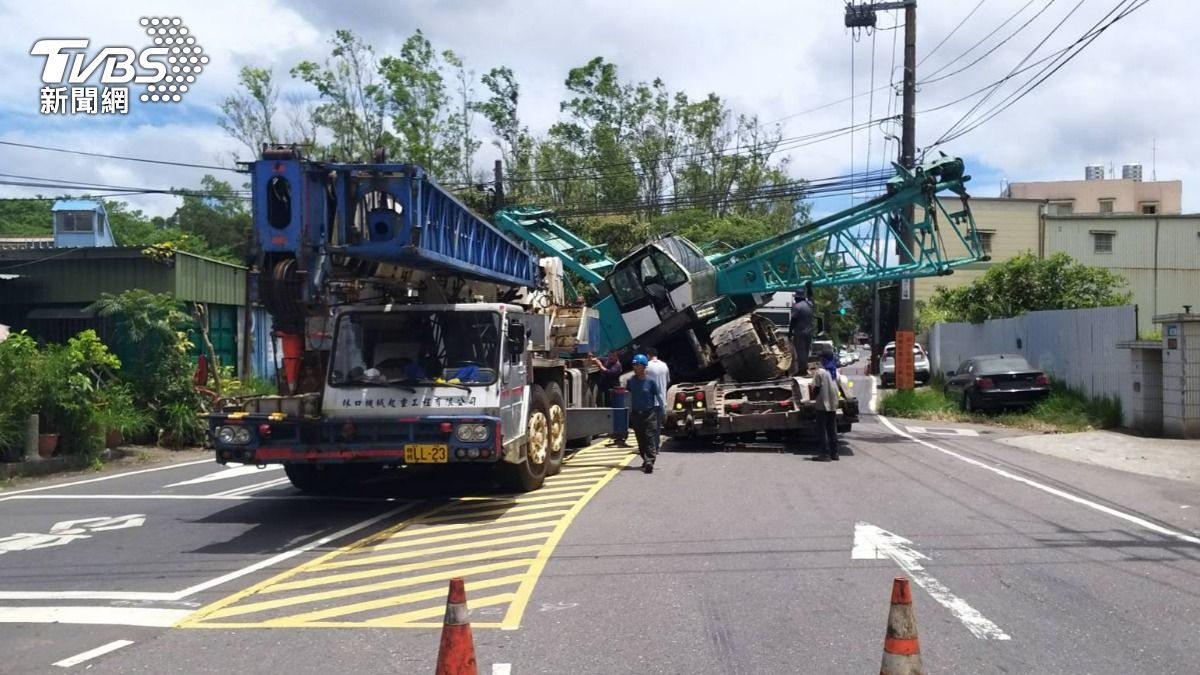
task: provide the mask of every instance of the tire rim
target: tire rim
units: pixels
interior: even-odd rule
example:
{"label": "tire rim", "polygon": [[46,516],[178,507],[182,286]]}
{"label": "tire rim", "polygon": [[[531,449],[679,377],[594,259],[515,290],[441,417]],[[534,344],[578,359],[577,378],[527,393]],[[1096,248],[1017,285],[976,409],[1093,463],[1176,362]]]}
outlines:
{"label": "tire rim", "polygon": [[536,411],[530,416],[528,428],[529,444],[529,456],[532,463],[536,465],[541,465],[545,463],[547,455],[549,435],[548,430],[548,424],[546,414],[540,411]]}
{"label": "tire rim", "polygon": [[550,416],[549,423],[549,432],[551,452],[556,454],[563,450],[565,446],[565,414],[562,406],[556,405],[552,405],[549,412]]}

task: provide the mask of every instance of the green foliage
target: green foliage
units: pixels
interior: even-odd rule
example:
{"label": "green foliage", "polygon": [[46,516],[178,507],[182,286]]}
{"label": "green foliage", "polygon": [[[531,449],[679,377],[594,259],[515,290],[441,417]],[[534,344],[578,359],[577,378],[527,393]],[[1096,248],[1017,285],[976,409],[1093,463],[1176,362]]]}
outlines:
{"label": "green foliage", "polygon": [[246,203],[236,195],[231,185],[206,174],[202,180],[203,197],[191,195],[183,197],[183,203],[166,222],[172,235],[157,237],[158,241],[143,242],[158,244],[171,241],[181,250],[230,262],[241,263],[247,253],[252,226],[251,215]]}
{"label": "green foliage", "polygon": [[1118,290],[1125,286],[1125,279],[1107,269],[1083,265],[1064,253],[1057,253],[1043,259],[1027,252],[990,268],[983,276],[968,286],[952,289],[939,287],[929,302],[929,306],[951,320],[978,323],[989,319],[1012,317],[1031,311],[1090,308],[1120,305],[1130,302],[1131,294]]}
{"label": "green foliage", "polygon": [[958,403],[944,394],[944,380],[936,377],[927,388],[893,391],[879,402],[879,414],[910,419],[922,419],[990,424],[1041,431],[1074,432],[1118,427],[1122,420],[1120,400],[1112,397],[1091,397],[1059,381],[1052,381],[1052,394],[1028,410],[971,414],[960,411]]}
{"label": "green foliage", "polygon": [[321,65],[311,61],[303,61],[290,70],[291,75],[313,86],[317,91],[320,103],[311,109],[312,125],[332,136],[332,142],[325,150],[341,161],[352,162],[371,161],[376,149],[382,148],[392,157],[397,147],[396,139],[386,128],[387,111],[385,89],[379,75],[380,65],[371,46],[364,43],[349,30],[337,30],[331,42],[331,56]]}
{"label": "green foliage", "polygon": [[150,413],[136,404],[132,387],[126,382],[115,381],[104,384],[98,393],[96,404],[97,420],[104,432],[114,431],[120,432],[124,439],[137,439],[154,429],[154,420]]}
{"label": "green foliage", "polygon": [[136,345],[140,359],[125,365],[120,376],[129,386],[136,404],[147,411],[164,434],[171,433],[171,442],[183,444],[197,443],[202,437],[202,432],[192,433],[197,427],[179,423],[179,410],[185,408],[194,414],[201,409],[201,401],[192,384],[193,366],[188,353],[193,346],[186,337],[192,320],[170,295],[152,293],[134,288],[117,296],[105,293],[92,307],[98,315],[112,318],[117,339],[126,345]]}
{"label": "green foliage", "polygon": [[39,236],[49,236],[53,232],[51,209],[54,201],[45,199],[8,199],[0,201],[0,236],[16,237]]}
{"label": "green foliage", "polygon": [[277,111],[278,91],[274,83],[272,71],[245,65],[239,72],[239,80],[242,90],[224,99],[220,106],[223,116],[218,123],[229,135],[239,141],[249,149],[251,157],[258,157],[262,144],[278,142],[274,119]]}
{"label": "green foliage", "polygon": [[161,443],[165,446],[173,449],[177,449],[197,444],[203,438],[206,428],[203,421],[199,416],[199,407],[180,401],[175,401],[162,408],[159,415],[161,427]]}

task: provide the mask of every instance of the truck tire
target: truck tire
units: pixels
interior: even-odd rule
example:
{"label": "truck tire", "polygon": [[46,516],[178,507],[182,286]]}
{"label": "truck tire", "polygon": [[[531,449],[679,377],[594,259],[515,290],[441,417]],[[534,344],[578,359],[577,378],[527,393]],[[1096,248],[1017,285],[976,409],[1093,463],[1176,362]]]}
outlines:
{"label": "truck tire", "polygon": [[556,383],[549,383],[544,390],[547,398],[550,447],[548,451],[546,466],[546,477],[556,475],[560,472],[564,458],[566,446],[565,403],[560,386]]}
{"label": "truck tire", "polygon": [[293,486],[304,492],[314,494],[328,494],[340,487],[340,479],[342,472],[338,470],[340,467],[324,465],[296,463],[284,464],[285,473]]}
{"label": "truck tire", "polygon": [[716,349],[717,357],[726,372],[734,381],[747,382],[770,380],[786,374],[791,359],[785,344],[764,339],[762,331],[774,329],[769,320],[755,315],[749,315],[723,325],[712,332],[710,338]]}
{"label": "truck tire", "polygon": [[549,416],[547,398],[543,389],[537,385],[531,385],[530,404],[527,414],[526,439],[523,459],[519,464],[502,463],[499,468],[501,475],[501,482],[507,490],[515,492],[528,492],[538,489],[543,485],[546,475],[549,440]]}

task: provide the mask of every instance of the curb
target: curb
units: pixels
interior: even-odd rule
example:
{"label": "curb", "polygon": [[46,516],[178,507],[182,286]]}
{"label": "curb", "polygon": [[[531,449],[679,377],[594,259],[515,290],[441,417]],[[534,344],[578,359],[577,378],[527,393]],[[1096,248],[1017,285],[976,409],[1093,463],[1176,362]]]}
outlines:
{"label": "curb", "polygon": [[[53,457],[30,461],[25,461],[9,463],[0,463],[0,480],[5,480],[16,477],[35,477],[88,468],[92,464],[92,460],[82,455],[70,455],[66,456]],[[104,449],[98,456],[103,463],[129,456],[134,453],[117,447],[116,449]]]}

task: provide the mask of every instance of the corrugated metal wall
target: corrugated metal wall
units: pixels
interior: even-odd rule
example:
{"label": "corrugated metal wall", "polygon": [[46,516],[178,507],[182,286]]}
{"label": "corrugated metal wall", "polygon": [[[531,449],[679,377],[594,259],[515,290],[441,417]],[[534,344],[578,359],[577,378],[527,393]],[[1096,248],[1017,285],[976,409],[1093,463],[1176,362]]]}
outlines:
{"label": "corrugated metal wall", "polygon": [[[1125,278],[1135,303],[1139,306],[1139,330],[1150,331],[1156,329],[1151,320],[1154,315],[1182,312],[1184,304],[1200,306],[1200,216],[1149,216],[1127,217],[1118,216],[1087,218],[1046,218],[1046,253],[1066,252],[1081,263],[1109,269]],[[1115,232],[1112,253],[1095,253],[1094,231]]]}
{"label": "corrugated metal wall", "polygon": [[271,337],[272,327],[271,317],[264,307],[255,307],[251,313],[252,321],[251,369],[253,376],[270,381],[275,381],[277,363],[281,362],[282,347],[278,340]]}
{"label": "corrugated metal wall", "polygon": [[1118,342],[1136,339],[1134,306],[1033,312],[1019,317],[989,321],[979,324],[962,323],[936,324],[931,331],[928,349],[934,371],[956,370],[965,358],[991,353],[1018,353],[1053,377],[1094,396],[1115,396],[1121,401],[1124,424],[1131,424],[1132,392],[1129,387],[1131,364],[1129,350],[1117,349]]}
{"label": "corrugated metal wall", "polygon": [[175,257],[174,293],[177,299],[226,305],[243,305],[245,301],[245,268],[216,261],[179,253]]}

